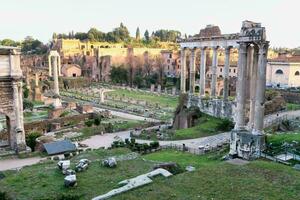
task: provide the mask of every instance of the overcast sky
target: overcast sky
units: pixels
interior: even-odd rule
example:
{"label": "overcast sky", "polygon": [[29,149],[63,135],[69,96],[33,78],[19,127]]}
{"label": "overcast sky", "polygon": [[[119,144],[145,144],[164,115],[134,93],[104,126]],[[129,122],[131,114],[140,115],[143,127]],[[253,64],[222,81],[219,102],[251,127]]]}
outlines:
{"label": "overcast sky", "polygon": [[63,33],[67,33],[71,30],[85,32],[91,27],[95,27],[105,32],[110,31],[122,22],[129,28],[131,35],[135,34],[136,27],[139,25],[142,35],[147,28],[150,32],[161,28],[178,30],[183,33],[192,34],[198,33],[200,29],[204,27],[208,24],[213,24],[218,25],[221,29],[222,33],[234,33],[239,32],[243,20],[251,20],[256,22],[260,22],[266,27],[268,40],[271,42],[271,46],[279,47],[296,47],[300,46],[300,25],[298,21],[300,14],[300,0],[146,0],[37,0],[0,0],[0,39],[9,38],[16,40],[20,40],[29,35],[46,42],[50,40],[53,32]]}

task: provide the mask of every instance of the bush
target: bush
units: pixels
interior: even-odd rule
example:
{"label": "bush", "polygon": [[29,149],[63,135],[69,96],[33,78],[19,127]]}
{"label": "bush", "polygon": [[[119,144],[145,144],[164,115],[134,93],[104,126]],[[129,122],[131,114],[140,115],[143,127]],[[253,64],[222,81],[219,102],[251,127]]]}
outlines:
{"label": "bush", "polygon": [[26,109],[28,109],[32,111],[34,107],[34,104],[32,103],[33,102],[26,99],[24,99],[23,102],[23,107],[24,111]]}
{"label": "bush", "polygon": [[109,133],[112,133],[113,131],[113,126],[110,122],[105,128],[105,131]]}
{"label": "bush", "polygon": [[234,128],[234,124],[231,120],[227,119],[222,119],[222,121],[218,124],[216,128],[218,129],[216,130],[223,131],[229,131],[233,129]]}
{"label": "bush", "polygon": [[159,146],[159,142],[155,141],[150,143],[150,148],[153,149],[157,149]]}
{"label": "bush", "polygon": [[94,124],[97,126],[99,126],[101,122],[101,118],[97,117],[99,118],[94,119]]}
{"label": "bush", "polygon": [[91,120],[87,120],[86,122],[85,120],[85,125],[89,127],[91,127],[93,125],[93,121]]}
{"label": "bush", "polygon": [[41,136],[41,133],[37,132],[32,132],[27,135],[26,136],[26,142],[27,146],[29,146],[33,152],[34,150],[35,152],[35,148],[37,143],[36,144],[36,139]]}
{"label": "bush", "polygon": [[131,144],[135,144],[136,140],[133,138],[130,139],[131,143]]}
{"label": "bush", "polygon": [[7,200],[8,198],[6,192],[1,192],[0,190],[0,200]]}

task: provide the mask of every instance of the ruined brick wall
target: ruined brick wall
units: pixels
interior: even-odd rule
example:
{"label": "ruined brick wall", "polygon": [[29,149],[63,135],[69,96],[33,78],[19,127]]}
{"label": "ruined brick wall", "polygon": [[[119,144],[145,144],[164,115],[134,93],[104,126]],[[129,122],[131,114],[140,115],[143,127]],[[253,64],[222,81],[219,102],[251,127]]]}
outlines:
{"label": "ruined brick wall", "polygon": [[0,114],[6,115],[9,116],[11,115],[9,114],[13,112],[13,92],[12,87],[13,89],[12,82],[8,80],[1,80],[0,83]]}
{"label": "ruined brick wall", "polygon": [[94,113],[86,113],[88,114],[83,114],[70,116],[62,117],[54,119],[47,119],[42,121],[38,121],[27,123],[24,124],[25,133],[28,134],[31,132],[36,131],[41,132],[50,131],[51,127],[51,124],[55,123],[59,123],[61,127],[68,125],[70,123],[79,123],[88,119],[93,119],[95,115]]}
{"label": "ruined brick wall", "polygon": [[284,98],[286,102],[291,103],[300,104],[300,93],[291,92],[287,91],[280,90],[280,92]]}

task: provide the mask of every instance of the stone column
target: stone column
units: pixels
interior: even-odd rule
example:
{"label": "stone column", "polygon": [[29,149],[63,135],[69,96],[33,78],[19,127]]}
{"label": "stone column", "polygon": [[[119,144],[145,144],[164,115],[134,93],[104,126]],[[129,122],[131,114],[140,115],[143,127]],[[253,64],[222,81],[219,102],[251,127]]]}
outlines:
{"label": "stone column", "polygon": [[[22,82],[21,80],[18,84],[18,91],[19,107],[20,118],[19,121],[20,125],[20,129],[24,132],[24,123],[23,108],[23,88],[22,90],[23,86]],[[25,137],[23,134],[22,139],[22,141],[25,141]]]}
{"label": "stone column", "polygon": [[237,94],[236,99],[237,103],[236,112],[236,117],[235,122],[236,120],[235,129],[237,130],[241,130],[245,129],[245,99],[246,79],[247,59],[247,44],[245,43],[240,43],[239,46],[239,51],[238,70],[238,77],[236,86],[237,90]]}
{"label": "stone column", "polygon": [[54,57],[53,62],[53,69],[54,85],[54,93],[58,95],[59,95],[59,88],[58,75],[58,71],[57,60],[58,62],[57,56],[52,56]]}
{"label": "stone column", "polygon": [[51,78],[52,74],[52,65],[51,67],[52,64],[51,59],[51,55],[49,55],[48,58],[49,71],[49,75]]}
{"label": "stone column", "polygon": [[225,50],[225,63],[223,71],[224,81],[223,96],[224,100],[228,100],[229,92],[229,76],[230,60],[230,51],[231,47],[226,47]]}
{"label": "stone column", "polygon": [[254,125],[255,104],[256,94],[256,83],[257,79],[258,61],[258,48],[254,46],[252,54],[253,58],[253,62],[251,66],[252,66],[250,70],[250,106],[249,121],[248,125],[249,129],[252,129]]}
{"label": "stone column", "polygon": [[39,86],[39,82],[38,75],[39,74],[35,73],[35,87],[38,87]]}
{"label": "stone column", "polygon": [[[20,112],[20,104],[19,100],[18,83],[16,82],[14,82],[12,83],[13,87],[13,102],[15,114],[15,118],[16,126],[15,128],[19,129],[21,127],[20,122],[21,113]],[[10,127],[13,128],[15,127]]]}
{"label": "stone column", "polygon": [[257,79],[256,84],[256,91],[255,108],[254,125],[253,134],[255,134],[259,135],[263,134],[264,117],[265,97],[266,78],[266,74],[267,56],[269,42],[262,42],[262,43],[258,45],[259,49],[258,62]]}
{"label": "stone column", "polygon": [[201,50],[201,58],[200,73],[200,96],[205,96],[205,79],[206,63],[206,47],[202,47]]}
{"label": "stone column", "polygon": [[191,51],[190,64],[190,84],[189,84],[190,86],[189,93],[192,94],[195,92],[195,67],[196,69],[195,63],[195,59],[196,49],[192,49]]}
{"label": "stone column", "polygon": [[180,89],[181,93],[185,93],[186,91],[186,49],[181,49],[181,82]]}
{"label": "stone column", "polygon": [[216,97],[216,92],[217,76],[217,72],[218,58],[218,54],[217,56],[218,52],[218,47],[213,47],[213,51],[212,64],[211,71],[212,71],[211,88],[211,97]]}
{"label": "stone column", "polygon": [[58,61],[58,76],[62,76],[61,71],[61,63],[60,56],[57,57]]}

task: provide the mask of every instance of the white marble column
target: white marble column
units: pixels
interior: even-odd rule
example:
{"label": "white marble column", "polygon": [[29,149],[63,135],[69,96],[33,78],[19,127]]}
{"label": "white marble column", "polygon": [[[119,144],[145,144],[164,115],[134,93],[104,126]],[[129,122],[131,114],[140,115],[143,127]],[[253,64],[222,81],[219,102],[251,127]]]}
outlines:
{"label": "white marble column", "polygon": [[249,121],[248,125],[249,129],[252,129],[254,125],[255,104],[256,96],[256,83],[257,79],[258,61],[258,49],[257,47],[253,47],[253,53],[252,51],[253,58],[253,62],[251,66],[252,66],[250,72],[250,108],[249,117]]}
{"label": "white marble column", "polygon": [[58,74],[58,67],[57,60],[58,62],[57,56],[53,56],[54,60],[53,58],[53,69],[54,85],[54,93],[58,95],[59,95],[59,89]]}
{"label": "white marble column", "polygon": [[236,99],[237,103],[236,112],[236,117],[235,122],[236,120],[235,129],[237,130],[241,130],[245,129],[245,90],[247,86],[246,85],[246,80],[247,60],[247,44],[245,43],[240,43],[239,46],[239,51],[238,70],[237,81],[236,85],[237,93]]}
{"label": "white marble column", "polygon": [[57,57],[58,61],[58,76],[62,76],[61,71],[61,61],[60,56]]}
{"label": "white marble column", "polygon": [[231,47],[226,47],[225,50],[225,63],[223,71],[224,83],[223,92],[223,96],[224,100],[228,100],[229,92],[229,76],[230,60],[230,51]]}
{"label": "white marble column", "polygon": [[255,108],[254,125],[253,134],[259,134],[257,135],[263,134],[264,117],[265,99],[266,78],[266,74],[267,56],[269,42],[263,42],[257,46],[259,47],[258,63],[256,87],[256,93]]}
{"label": "white marble column", "polygon": [[206,64],[206,47],[202,47],[201,50],[201,56],[200,73],[200,96],[205,96],[205,80]]}
{"label": "white marble column", "polygon": [[192,49],[191,51],[190,62],[190,80],[189,84],[190,82],[189,87],[190,85],[189,93],[192,94],[195,92],[195,70],[196,66],[195,61],[196,49]]}
{"label": "white marble column", "polygon": [[186,49],[181,49],[181,82],[180,89],[181,93],[186,93]]}
{"label": "white marble column", "polygon": [[49,65],[48,63],[49,67],[49,75],[51,78],[52,74],[52,68],[51,55],[48,56],[48,61]]}
{"label": "white marble column", "polygon": [[216,91],[217,77],[217,73],[218,57],[218,47],[213,47],[213,51],[212,64],[211,71],[212,71],[211,88],[211,97],[216,97]]}
{"label": "white marble column", "polygon": [[[18,84],[17,82],[13,82],[12,84],[13,88],[13,102],[15,114],[15,118],[16,126],[15,128],[19,128],[18,129],[21,127],[20,120],[21,115],[20,110],[19,91],[18,93]],[[14,127],[10,127],[13,128],[14,128]]]}

